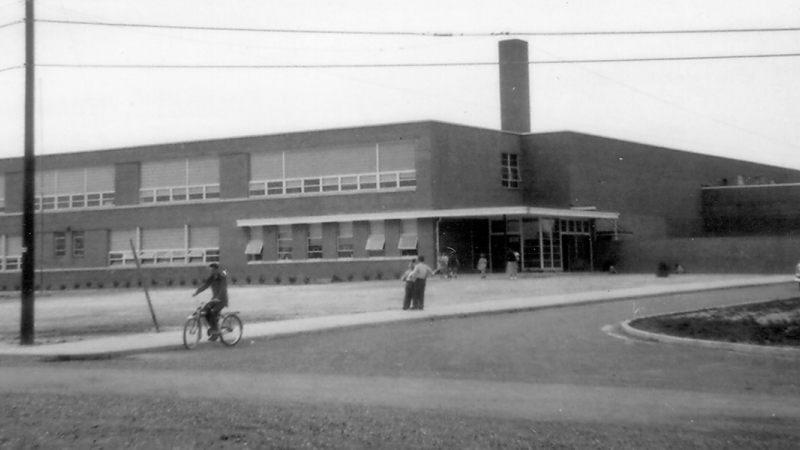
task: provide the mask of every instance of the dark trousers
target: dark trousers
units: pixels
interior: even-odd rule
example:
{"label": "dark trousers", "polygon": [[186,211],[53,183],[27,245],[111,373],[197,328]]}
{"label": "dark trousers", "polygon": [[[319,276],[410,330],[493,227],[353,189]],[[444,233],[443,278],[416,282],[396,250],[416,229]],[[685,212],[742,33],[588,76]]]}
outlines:
{"label": "dark trousers", "polygon": [[403,310],[408,309],[411,305],[412,300],[414,296],[415,285],[414,281],[405,281],[405,294],[403,304]]}
{"label": "dark trousers", "polygon": [[424,309],[424,296],[426,283],[426,279],[416,279],[414,282],[414,294],[413,298],[414,308],[420,309]]}
{"label": "dark trousers", "polygon": [[221,311],[225,306],[222,302],[208,302],[203,308],[203,312],[205,312],[206,316],[209,326],[210,331],[217,331],[218,321],[219,315]]}

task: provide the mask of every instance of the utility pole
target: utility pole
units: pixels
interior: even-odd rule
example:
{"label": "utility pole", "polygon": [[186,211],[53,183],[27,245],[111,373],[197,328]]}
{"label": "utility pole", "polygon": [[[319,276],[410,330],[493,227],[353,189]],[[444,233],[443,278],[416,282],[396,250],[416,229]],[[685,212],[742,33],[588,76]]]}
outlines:
{"label": "utility pole", "polygon": [[35,256],[34,192],[35,168],[34,143],[34,47],[34,0],[26,0],[26,13],[25,24],[26,28],[25,75],[25,120],[24,143],[23,214],[23,250],[21,266],[21,300],[20,343],[24,345],[34,345],[34,334]]}

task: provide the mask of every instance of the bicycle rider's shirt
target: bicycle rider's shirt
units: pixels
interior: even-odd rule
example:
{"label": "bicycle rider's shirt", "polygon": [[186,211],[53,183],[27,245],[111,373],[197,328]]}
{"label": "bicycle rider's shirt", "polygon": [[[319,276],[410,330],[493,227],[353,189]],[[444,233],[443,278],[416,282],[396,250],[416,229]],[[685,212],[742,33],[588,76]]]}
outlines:
{"label": "bicycle rider's shirt", "polygon": [[227,278],[225,272],[221,272],[219,273],[210,275],[200,287],[196,290],[195,295],[200,293],[210,287],[212,291],[213,297],[219,299],[222,305],[228,307]]}

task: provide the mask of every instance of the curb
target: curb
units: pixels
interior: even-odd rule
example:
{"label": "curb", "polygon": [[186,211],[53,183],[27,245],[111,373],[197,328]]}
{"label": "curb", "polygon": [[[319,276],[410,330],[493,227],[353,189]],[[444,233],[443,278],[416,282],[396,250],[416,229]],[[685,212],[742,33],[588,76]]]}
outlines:
{"label": "curb", "polygon": [[[741,353],[783,356],[800,359],[800,349],[784,347],[769,347],[757,345],[717,341],[712,341],[679,337],[646,331],[635,328],[630,325],[631,319],[620,324],[620,329],[629,336],[643,340],[691,346],[708,348],[732,351]],[[650,317],[658,317],[663,315],[649,316]],[[641,318],[633,320],[640,320]]]}

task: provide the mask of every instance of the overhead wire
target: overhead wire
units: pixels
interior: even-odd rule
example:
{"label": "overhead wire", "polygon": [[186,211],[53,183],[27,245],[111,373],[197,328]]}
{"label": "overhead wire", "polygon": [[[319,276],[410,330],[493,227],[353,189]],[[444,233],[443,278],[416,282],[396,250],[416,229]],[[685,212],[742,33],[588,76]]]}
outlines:
{"label": "overhead wire", "polygon": [[[174,64],[59,64],[51,63],[37,64],[37,67],[66,68],[121,68],[144,69],[314,69],[367,68],[413,68],[438,67],[499,66],[500,62],[458,62],[454,63],[399,63],[377,64],[298,64],[238,65],[216,65],[194,64],[186,65]],[[674,57],[604,59],[553,60],[537,61],[528,61],[527,65],[583,64],[592,63],[658,62],[677,61],[715,60],[761,58],[775,58],[798,57],[800,53],[777,53],[775,54],[721,55]]]}
{"label": "overhead wire", "polygon": [[287,29],[235,27],[217,27],[151,24],[116,22],[98,22],[42,19],[35,20],[41,23],[116,27],[155,28],[204,31],[228,31],[274,33],[332,34],[351,35],[415,36],[426,37],[479,37],[502,36],[538,36],[631,35],[682,34],[750,33],[773,32],[791,32],[800,31],[800,27],[752,28],[668,30],[585,31],[536,32],[524,31],[479,32],[467,33],[397,31],[313,30]]}

